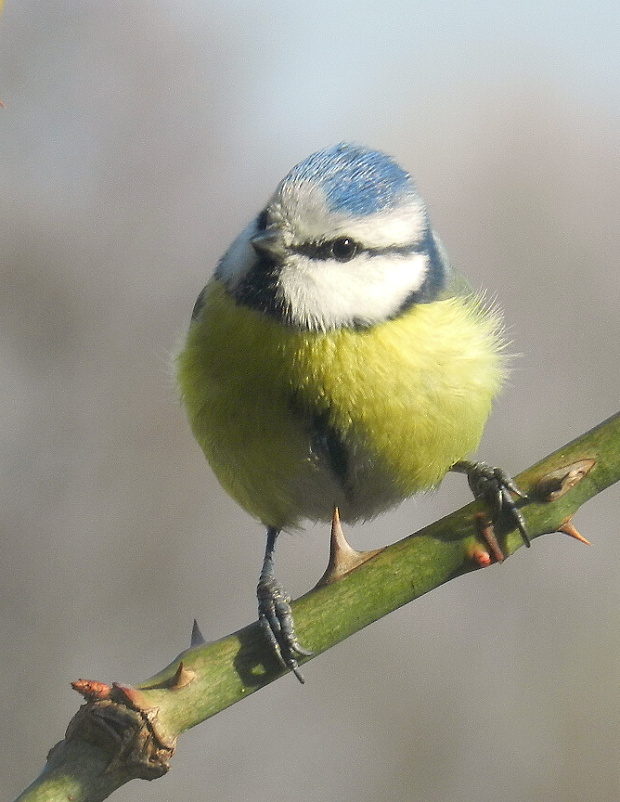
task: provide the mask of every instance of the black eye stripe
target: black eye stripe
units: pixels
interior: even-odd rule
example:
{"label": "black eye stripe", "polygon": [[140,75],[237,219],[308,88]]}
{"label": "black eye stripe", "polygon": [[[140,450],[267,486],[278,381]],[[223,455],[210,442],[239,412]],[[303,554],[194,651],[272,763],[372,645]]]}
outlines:
{"label": "black eye stripe", "polygon": [[[424,240],[417,243],[400,246],[394,245],[374,248],[365,246],[349,238],[344,237],[324,242],[309,242],[290,247],[294,251],[312,259],[323,260],[333,259],[339,261],[347,261],[362,253],[370,257],[392,255],[405,257],[417,253],[423,253],[426,249],[428,243]],[[345,239],[355,245],[355,253],[345,259],[339,259],[333,252],[334,244]]]}
{"label": "black eye stripe", "polygon": [[365,250],[361,244],[348,237],[340,237],[333,240],[318,242],[307,242],[293,247],[295,251],[310,258],[320,260],[326,260],[333,259],[339,261],[349,261],[354,258],[357,254]]}
{"label": "black eye stripe", "polygon": [[[429,303],[439,298],[452,271],[440,244],[435,238],[431,229],[427,228],[419,239],[407,245],[390,245],[382,247],[366,247],[348,237],[338,237],[320,242],[314,241],[283,247],[281,252],[270,254],[267,249],[258,252],[249,266],[239,277],[237,281],[230,282],[228,290],[236,302],[268,315],[284,324],[303,329],[321,328],[310,316],[297,319],[294,305],[289,296],[290,283],[295,284],[295,278],[282,279],[283,267],[296,267],[296,261],[290,258],[296,253],[329,265],[328,270],[337,270],[337,260],[333,253],[333,245],[335,241],[350,240],[360,249],[356,253],[357,259],[362,258],[371,270],[372,260],[377,257],[402,259],[402,264],[392,263],[393,268],[408,270],[408,262],[417,254],[424,254],[425,260],[421,286],[411,291],[386,319],[398,317],[413,305]],[[374,324],[358,320],[353,314],[350,319],[335,323],[333,327],[357,328],[364,329]],[[201,314],[202,296],[196,304],[196,316]],[[355,275],[357,263],[351,258],[351,272]],[[337,453],[331,443],[332,456]],[[315,320],[322,320],[319,313]]]}

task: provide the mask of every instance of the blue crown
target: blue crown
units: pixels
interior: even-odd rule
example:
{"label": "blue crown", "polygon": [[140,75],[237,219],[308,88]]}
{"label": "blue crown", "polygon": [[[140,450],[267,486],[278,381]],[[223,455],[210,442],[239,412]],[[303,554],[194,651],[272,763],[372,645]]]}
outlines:
{"label": "blue crown", "polygon": [[295,166],[282,182],[281,187],[303,181],[314,181],[323,188],[330,211],[366,215],[398,206],[407,196],[411,197],[416,195],[414,183],[410,175],[386,154],[356,144],[341,143],[311,155]]}

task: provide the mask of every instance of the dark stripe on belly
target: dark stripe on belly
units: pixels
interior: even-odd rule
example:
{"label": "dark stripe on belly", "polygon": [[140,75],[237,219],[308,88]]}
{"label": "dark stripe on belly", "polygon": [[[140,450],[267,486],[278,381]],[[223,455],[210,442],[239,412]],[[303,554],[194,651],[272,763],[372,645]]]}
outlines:
{"label": "dark stripe on belly", "polygon": [[337,431],[329,424],[327,412],[312,414],[310,431],[311,437],[311,448],[314,454],[327,464],[347,496],[349,488],[350,459],[347,447]]}

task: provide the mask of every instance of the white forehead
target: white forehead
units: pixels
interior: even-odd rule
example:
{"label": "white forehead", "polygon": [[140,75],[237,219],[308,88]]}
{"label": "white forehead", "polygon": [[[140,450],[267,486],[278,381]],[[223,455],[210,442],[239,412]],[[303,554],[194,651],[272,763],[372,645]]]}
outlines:
{"label": "white forehead", "polygon": [[356,214],[331,208],[328,197],[322,185],[311,180],[299,180],[294,182],[285,182],[278,189],[268,204],[269,225],[281,229],[286,244],[327,241],[343,236],[347,236],[370,248],[405,247],[419,242],[427,229],[427,218],[424,203],[416,193],[405,194],[398,205],[365,214]]}

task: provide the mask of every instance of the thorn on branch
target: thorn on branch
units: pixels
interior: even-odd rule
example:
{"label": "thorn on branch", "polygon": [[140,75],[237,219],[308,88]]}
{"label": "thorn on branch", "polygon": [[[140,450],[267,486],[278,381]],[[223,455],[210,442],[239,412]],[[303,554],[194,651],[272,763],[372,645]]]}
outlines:
{"label": "thorn on branch", "polygon": [[206,642],[204,637],[201,631],[196,619],[194,619],[193,624],[190,643],[190,648],[196,647],[201,645]]}
{"label": "thorn on branch", "polygon": [[571,522],[572,516],[568,516],[557,530],[558,532],[563,533],[587,545],[593,545],[578,532]]}
{"label": "thorn on branch", "polygon": [[334,506],[331,529],[330,552],[328,566],[325,572],[317,584],[317,588],[340,579],[382,551],[384,549],[378,549],[362,552],[358,552],[349,545],[344,536],[340,521],[338,508]]}
{"label": "thorn on branch", "polygon": [[185,667],[183,661],[180,661],[176,671],[171,679],[169,687],[172,691],[184,687],[196,679],[196,672],[193,670]]}

